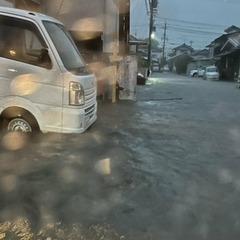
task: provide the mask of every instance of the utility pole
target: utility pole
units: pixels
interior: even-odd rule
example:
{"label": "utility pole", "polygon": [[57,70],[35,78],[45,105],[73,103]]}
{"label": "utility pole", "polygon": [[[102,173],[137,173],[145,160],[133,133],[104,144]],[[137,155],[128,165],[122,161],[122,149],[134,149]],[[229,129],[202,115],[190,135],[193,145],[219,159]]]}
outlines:
{"label": "utility pole", "polygon": [[163,46],[163,51],[161,65],[163,66],[165,63],[165,52],[166,38],[166,32],[167,26],[166,28],[167,25],[165,21],[164,27],[164,31]]}
{"label": "utility pole", "polygon": [[152,60],[152,40],[153,24],[153,10],[157,8],[158,2],[158,0],[149,0],[150,15],[149,28],[148,45],[148,70],[151,70]]}

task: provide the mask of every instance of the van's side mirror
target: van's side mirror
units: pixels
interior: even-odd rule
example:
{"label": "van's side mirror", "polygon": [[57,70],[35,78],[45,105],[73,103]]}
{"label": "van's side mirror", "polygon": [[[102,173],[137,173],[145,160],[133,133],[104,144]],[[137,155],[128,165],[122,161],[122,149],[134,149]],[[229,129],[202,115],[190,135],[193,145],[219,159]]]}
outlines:
{"label": "van's side mirror", "polygon": [[40,53],[39,60],[40,65],[41,65],[47,68],[47,69],[51,69],[52,67],[51,60],[48,53],[48,49],[46,48],[42,48]]}

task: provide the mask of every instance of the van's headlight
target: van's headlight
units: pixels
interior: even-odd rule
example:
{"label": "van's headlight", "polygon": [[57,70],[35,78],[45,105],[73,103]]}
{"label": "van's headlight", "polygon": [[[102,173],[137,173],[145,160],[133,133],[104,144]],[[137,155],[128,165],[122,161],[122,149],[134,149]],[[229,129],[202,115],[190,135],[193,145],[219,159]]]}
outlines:
{"label": "van's headlight", "polygon": [[84,90],[81,84],[76,82],[70,82],[69,85],[69,104],[72,105],[78,105],[76,106],[84,105],[85,103],[85,97]]}

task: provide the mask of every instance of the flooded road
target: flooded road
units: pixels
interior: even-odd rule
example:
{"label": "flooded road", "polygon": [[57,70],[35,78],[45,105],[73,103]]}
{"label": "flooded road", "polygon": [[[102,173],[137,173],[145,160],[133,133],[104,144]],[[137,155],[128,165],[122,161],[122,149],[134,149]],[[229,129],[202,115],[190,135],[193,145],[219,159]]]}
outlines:
{"label": "flooded road", "polygon": [[30,142],[18,136],[5,136],[1,138],[0,167],[0,239],[149,239],[180,240],[205,239],[232,240],[240,238],[240,212],[239,208],[240,190],[240,164],[239,160],[240,126],[240,113],[239,109],[240,93],[235,87],[235,83],[225,82],[211,82],[200,79],[163,73],[152,75],[147,86],[137,86],[137,102],[121,101],[114,104],[105,100],[99,101],[98,121],[85,134],[42,134]]}

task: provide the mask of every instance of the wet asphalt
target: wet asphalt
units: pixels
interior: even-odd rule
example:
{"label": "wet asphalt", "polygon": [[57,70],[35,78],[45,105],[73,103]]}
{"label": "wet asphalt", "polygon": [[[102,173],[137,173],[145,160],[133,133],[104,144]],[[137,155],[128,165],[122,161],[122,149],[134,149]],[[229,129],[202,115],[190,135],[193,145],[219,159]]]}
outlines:
{"label": "wet asphalt", "polygon": [[146,86],[137,86],[137,101],[118,101],[114,104],[107,100],[99,99],[98,120],[89,130],[82,134],[41,134],[31,141],[15,136],[9,141],[3,136],[1,140],[0,166],[0,239],[68,239],[130,239],[197,240],[203,239],[234,240],[240,239],[240,210],[239,206],[240,194],[240,113],[239,109],[240,91],[234,82],[214,82],[166,73],[153,73]]}

